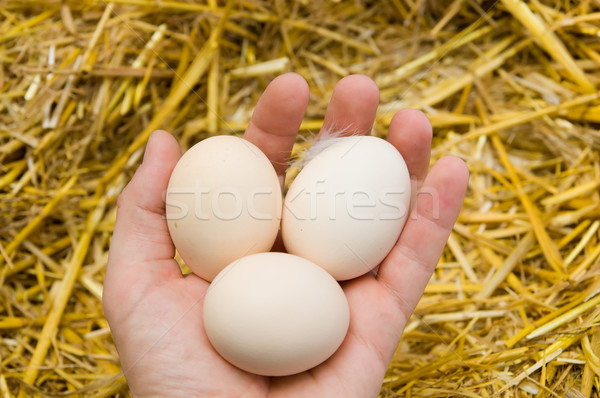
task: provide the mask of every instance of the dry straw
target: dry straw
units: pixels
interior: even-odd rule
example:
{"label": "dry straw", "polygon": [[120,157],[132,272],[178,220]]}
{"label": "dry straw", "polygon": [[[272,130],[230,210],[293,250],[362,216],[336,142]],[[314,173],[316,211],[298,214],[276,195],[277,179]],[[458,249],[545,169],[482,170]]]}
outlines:
{"label": "dry straw", "polygon": [[129,396],[101,305],[102,283],[116,211],[116,199],[139,163],[147,137],[156,127],[171,130],[185,149],[205,136],[242,133],[260,94],[272,77],[287,71],[298,71],[311,85],[311,102],[300,132],[305,136],[318,132],[335,82],[351,73],[368,73],[381,87],[381,105],[373,133],[383,137],[395,110],[414,106],[427,112],[435,131],[432,162],[448,153],[463,158],[472,170],[468,196],[440,263],[405,333],[382,386],[381,396],[474,397],[514,396],[597,397],[600,390],[600,200],[600,105],[597,88],[600,83],[600,5],[599,1],[501,0],[399,0],[375,2],[351,1],[231,1],[229,11],[222,1],[146,0],[7,0],[0,2],[0,291],[0,396]]}

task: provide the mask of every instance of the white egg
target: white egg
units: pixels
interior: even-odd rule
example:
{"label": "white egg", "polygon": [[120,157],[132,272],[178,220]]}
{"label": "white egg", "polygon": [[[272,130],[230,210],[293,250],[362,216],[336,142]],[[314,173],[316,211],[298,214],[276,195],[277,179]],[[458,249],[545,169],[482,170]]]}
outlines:
{"label": "white egg", "polygon": [[226,266],[233,261],[246,255],[270,250],[276,238],[280,224],[282,201],[280,184],[273,166],[260,149],[244,139],[233,136],[216,136],[204,140],[190,148],[180,159],[171,175],[166,196],[166,216],[170,233],[176,248],[187,266],[197,275],[210,281]]}
{"label": "white egg", "polygon": [[212,345],[220,355],[235,366],[252,373],[269,376],[280,376],[298,373],[316,366],[331,356],[338,348],[344,339],[349,325],[349,307],[343,291],[337,282],[323,269],[307,260],[285,253],[260,253],[244,257],[234,262],[218,274],[210,286],[205,297],[203,312],[205,330]]}
{"label": "white egg", "polygon": [[410,204],[411,189],[409,172],[403,158],[396,148],[385,140],[370,136],[353,136],[335,139],[303,167],[291,185],[285,199],[282,220],[282,238],[288,252],[307,259],[324,268],[337,280],[346,280],[363,275],[378,265],[390,251],[398,239],[407,217]]}

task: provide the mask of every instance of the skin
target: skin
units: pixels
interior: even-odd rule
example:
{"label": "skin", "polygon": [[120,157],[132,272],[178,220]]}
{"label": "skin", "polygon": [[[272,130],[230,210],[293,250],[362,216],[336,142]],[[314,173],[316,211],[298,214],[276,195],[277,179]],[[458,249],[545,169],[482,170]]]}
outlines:
{"label": "skin", "polygon": [[[318,367],[297,375],[274,378],[257,376],[237,369],[221,358],[212,348],[204,332],[202,317],[203,298],[209,283],[193,275],[183,276],[174,258],[175,250],[166,224],[164,196],[170,175],[181,154],[178,143],[168,132],[155,131],[149,139],[143,162],[120,197],[104,286],[103,305],[129,386],[134,396],[231,397],[319,397],[323,396],[376,397],[387,369],[391,361],[407,322],[419,300],[439,259],[462,204],[468,181],[468,170],[463,161],[454,157],[442,158],[429,170],[432,129],[427,117],[418,110],[407,109],[398,112],[391,121],[388,139],[402,154],[420,194],[415,195],[410,216],[396,245],[379,267],[377,274],[371,273],[342,284],[350,306],[351,320],[347,337],[334,355]],[[269,158],[283,182],[285,166],[308,102],[308,85],[299,75],[288,73],[273,80],[260,99],[244,137],[259,147]],[[379,89],[369,77],[353,74],[341,80],[336,86],[326,113],[324,129],[347,129],[353,133],[370,134],[379,100]]]}

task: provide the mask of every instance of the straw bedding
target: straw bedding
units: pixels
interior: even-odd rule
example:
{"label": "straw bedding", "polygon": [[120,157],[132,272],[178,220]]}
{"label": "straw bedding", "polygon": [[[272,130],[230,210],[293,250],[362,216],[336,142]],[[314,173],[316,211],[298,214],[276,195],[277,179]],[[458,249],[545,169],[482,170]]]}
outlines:
{"label": "straw bedding", "polygon": [[381,389],[382,397],[598,396],[600,385],[600,266],[599,165],[600,1],[500,0],[283,1],[195,2],[180,0],[5,0],[0,3],[0,249],[0,393],[3,397],[40,395],[129,396],[101,304],[102,284],[118,196],[139,163],[148,134],[159,126],[176,134],[184,149],[210,134],[242,134],[261,91],[273,77],[288,70],[300,73],[311,85],[311,100],[301,131],[306,137],[318,132],[335,81],[353,72],[371,75],[381,87],[381,104],[373,133],[384,137],[393,112],[409,106],[425,110],[435,128],[433,160],[450,153],[465,159],[472,173],[465,205],[433,278],[406,331]]}

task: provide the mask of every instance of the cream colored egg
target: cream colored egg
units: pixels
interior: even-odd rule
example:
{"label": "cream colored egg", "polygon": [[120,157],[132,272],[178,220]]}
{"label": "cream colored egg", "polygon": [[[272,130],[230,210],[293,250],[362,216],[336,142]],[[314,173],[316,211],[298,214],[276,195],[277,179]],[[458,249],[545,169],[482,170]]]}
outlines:
{"label": "cream colored egg", "polygon": [[280,184],[273,166],[259,148],[244,139],[233,136],[216,136],[204,140],[189,149],[180,159],[171,175],[166,196],[166,216],[171,237],[179,253],[186,264],[195,274],[210,281],[226,266],[233,261],[246,255],[270,250],[278,233],[282,203]]}
{"label": "cream colored egg", "polygon": [[260,253],[241,258],[224,269],[210,285],[204,301],[204,326],[209,339],[216,351],[224,358],[237,367],[252,373],[269,376],[280,376],[298,373],[316,366],[331,356],[338,348],[344,339],[349,325],[349,309],[344,293],[338,283],[323,269],[307,260],[285,253]]}
{"label": "cream colored egg", "polygon": [[407,218],[410,202],[411,190],[409,173],[403,158],[396,148],[385,140],[370,136],[353,136],[333,139],[332,143],[310,160],[295,178],[285,198],[282,219],[282,233],[284,244],[288,252],[310,260],[327,270],[336,280],[346,280],[363,275],[378,265],[391,250],[398,238]]}

